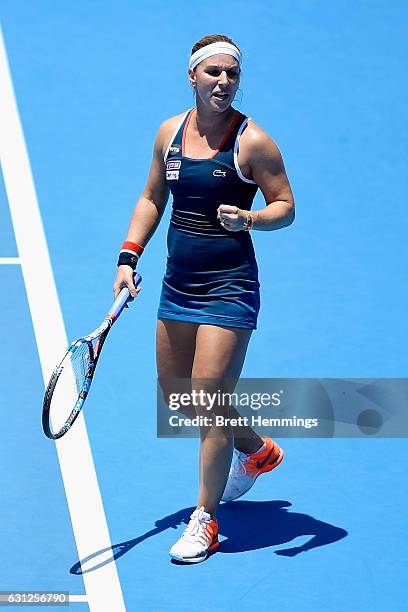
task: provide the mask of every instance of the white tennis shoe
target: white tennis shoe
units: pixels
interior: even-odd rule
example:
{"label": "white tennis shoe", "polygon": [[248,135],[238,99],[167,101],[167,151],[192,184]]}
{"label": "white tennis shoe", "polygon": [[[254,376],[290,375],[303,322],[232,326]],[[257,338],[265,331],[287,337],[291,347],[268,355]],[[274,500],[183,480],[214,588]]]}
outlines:
{"label": "white tennis shoe", "polygon": [[227,502],[238,498],[245,494],[252,487],[259,475],[271,471],[280,464],[284,456],[284,451],[271,438],[263,437],[264,444],[258,452],[251,454],[247,454],[234,449],[231,467],[227,483],[221,500]]}
{"label": "white tennis shoe", "polygon": [[219,545],[218,536],[218,527],[217,520],[212,518],[210,514],[205,512],[204,505],[191,514],[188,525],[181,537],[172,547],[169,554],[174,559],[188,563],[197,563],[205,560],[209,553],[217,549]]}

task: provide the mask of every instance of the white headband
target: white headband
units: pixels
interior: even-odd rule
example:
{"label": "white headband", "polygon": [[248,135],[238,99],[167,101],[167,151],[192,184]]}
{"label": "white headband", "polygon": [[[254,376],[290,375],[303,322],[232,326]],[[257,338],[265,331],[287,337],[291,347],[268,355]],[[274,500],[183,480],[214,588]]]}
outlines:
{"label": "white headband", "polygon": [[218,42],[212,43],[201,48],[191,55],[189,62],[189,68],[193,69],[201,62],[211,56],[218,54],[227,54],[233,56],[238,62],[241,66],[241,54],[239,50],[233,45],[227,42],[219,41]]}

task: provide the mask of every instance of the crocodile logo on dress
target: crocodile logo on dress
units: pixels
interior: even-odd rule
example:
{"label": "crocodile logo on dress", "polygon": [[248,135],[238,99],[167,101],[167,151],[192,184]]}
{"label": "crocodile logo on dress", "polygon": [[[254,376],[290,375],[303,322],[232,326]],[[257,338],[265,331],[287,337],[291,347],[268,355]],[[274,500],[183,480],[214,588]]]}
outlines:
{"label": "crocodile logo on dress", "polygon": [[213,171],[213,176],[218,177],[226,177],[226,171],[221,170],[217,169]]}

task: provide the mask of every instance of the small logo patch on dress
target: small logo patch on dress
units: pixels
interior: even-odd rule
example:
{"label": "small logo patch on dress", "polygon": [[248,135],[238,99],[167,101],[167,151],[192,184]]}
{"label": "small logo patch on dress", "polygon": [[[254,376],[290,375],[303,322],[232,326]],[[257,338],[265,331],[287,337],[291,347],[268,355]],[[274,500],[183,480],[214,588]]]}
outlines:
{"label": "small logo patch on dress", "polygon": [[171,160],[166,162],[166,169],[169,170],[179,170],[181,166],[181,160]]}
{"label": "small logo patch on dress", "polygon": [[166,173],[166,179],[169,180],[178,180],[179,178],[179,170],[167,170]]}
{"label": "small logo patch on dress", "polygon": [[218,177],[226,177],[226,171],[221,170],[217,169],[213,171],[213,176]]}
{"label": "small logo patch on dress", "polygon": [[177,154],[180,153],[181,149],[181,145],[177,144],[172,144],[174,145],[170,146],[168,156],[172,156]]}

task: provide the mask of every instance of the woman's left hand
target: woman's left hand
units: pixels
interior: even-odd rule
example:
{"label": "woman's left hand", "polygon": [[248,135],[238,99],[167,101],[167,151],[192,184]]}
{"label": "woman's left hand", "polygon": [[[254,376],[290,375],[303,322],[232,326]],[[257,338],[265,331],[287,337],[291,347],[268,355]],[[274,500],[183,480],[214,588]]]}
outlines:
{"label": "woman's left hand", "polygon": [[226,230],[235,232],[240,231],[244,228],[245,223],[247,219],[247,211],[240,209],[236,206],[225,204],[221,204],[217,210],[217,217],[222,225]]}

